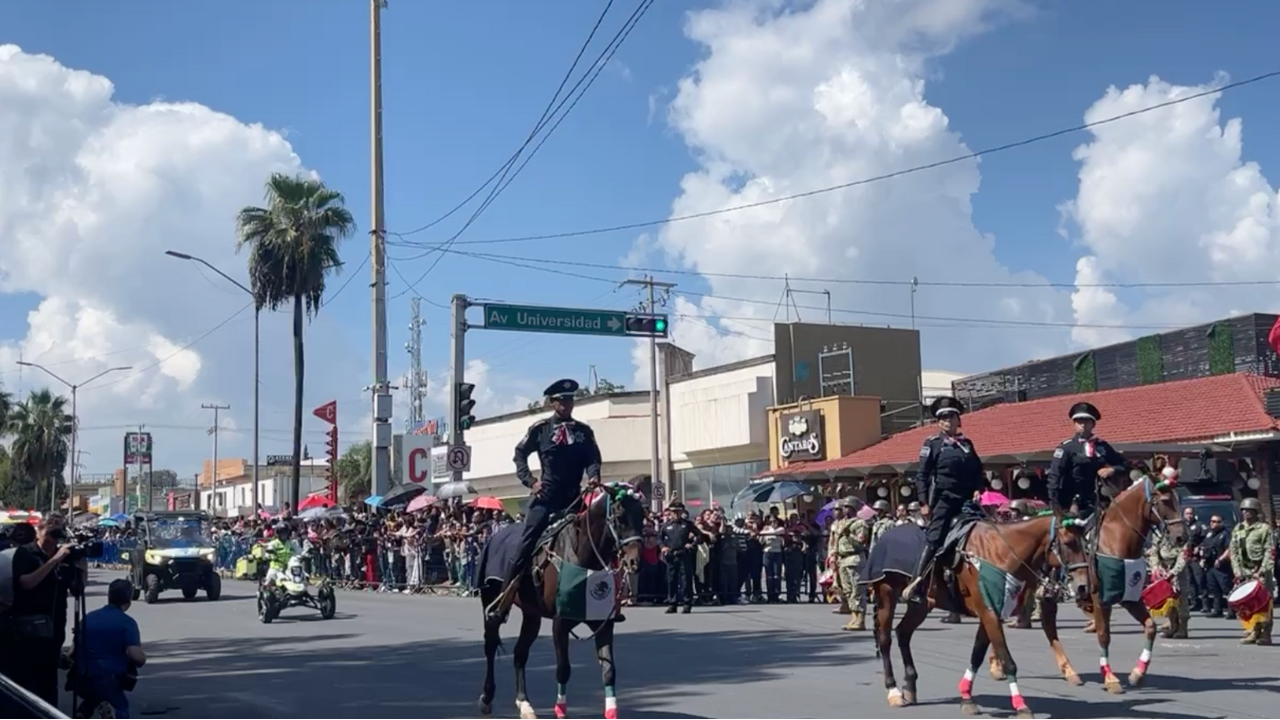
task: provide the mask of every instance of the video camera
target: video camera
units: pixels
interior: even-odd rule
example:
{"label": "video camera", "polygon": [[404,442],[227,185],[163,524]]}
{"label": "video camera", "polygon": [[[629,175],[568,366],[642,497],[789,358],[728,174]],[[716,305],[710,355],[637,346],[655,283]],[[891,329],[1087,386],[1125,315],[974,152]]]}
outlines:
{"label": "video camera", "polygon": [[71,543],[63,543],[64,546],[69,547],[69,553],[64,562],[73,563],[88,559],[100,559],[104,553],[104,546],[102,542],[94,539],[90,536],[77,534],[72,536],[65,529],[60,532],[60,540],[71,540]]}

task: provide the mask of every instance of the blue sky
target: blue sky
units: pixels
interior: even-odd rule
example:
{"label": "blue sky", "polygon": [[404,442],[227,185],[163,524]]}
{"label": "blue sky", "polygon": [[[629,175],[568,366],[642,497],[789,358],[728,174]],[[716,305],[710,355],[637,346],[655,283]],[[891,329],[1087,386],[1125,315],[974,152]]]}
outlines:
{"label": "blue sky", "polygon": [[[158,99],[192,101],[284,133],[305,164],[346,195],[361,230],[342,250],[349,269],[357,268],[367,255],[369,214],[368,7],[364,1],[169,3],[52,2],[0,4],[0,44],[9,43],[111,79],[119,102],[142,104]],[[387,227],[393,232],[410,230],[436,218],[486,179],[528,133],[595,18],[597,4],[570,2],[433,3],[394,0],[384,14],[383,34]],[[1207,83],[1221,70],[1237,80],[1277,68],[1267,35],[1280,21],[1280,4],[1252,3],[1209,8],[1203,2],[1043,2],[1028,16],[1003,21],[929,63],[925,95],[973,150],[1076,124],[1109,85],[1144,83],[1151,74],[1181,86]],[[624,45],[616,59],[520,177],[461,238],[458,249],[607,264],[618,263],[631,249],[636,231],[583,238],[467,248],[465,241],[563,231],[659,218],[669,215],[683,175],[698,169],[697,157],[665,115],[678,83],[706,52],[684,35],[687,4],[658,1]],[[1032,270],[1053,282],[1072,283],[1081,250],[1059,234],[1060,204],[1077,195],[1079,166],[1070,153],[1086,136],[1076,135],[986,158],[980,163],[981,187],[972,202],[975,228],[994,237],[996,260],[1015,271]],[[506,376],[504,392],[531,395],[562,374],[584,378],[591,363],[605,376],[629,384],[633,370],[630,344],[601,339],[528,337],[479,331],[469,334],[469,356],[488,359],[492,373]],[[451,294],[562,306],[624,307],[635,295],[597,283],[454,256],[448,256],[417,288],[428,301],[444,304]],[[1225,117],[1244,117],[1246,159],[1274,168],[1280,149],[1263,131],[1280,121],[1274,84],[1231,92],[1219,102]],[[325,312],[324,333],[340,333],[350,353],[363,359],[369,344],[368,266]],[[425,303],[427,371],[438,373],[448,362],[447,312]],[[21,338],[38,295],[0,295],[0,338]],[[392,372],[402,371],[410,301],[406,295],[390,305]],[[634,4],[618,2],[601,32],[610,37]],[[440,241],[460,225],[456,216],[414,240]],[[432,256],[396,265],[412,281],[425,270]],[[707,290],[705,280],[672,276],[685,290]],[[389,295],[401,294],[405,285],[391,272]],[[412,249],[392,248],[393,259],[416,255]],[[1008,342],[1006,332],[990,334],[993,342]],[[310,396],[334,395],[309,387]],[[192,292],[214,290],[200,282]]]}

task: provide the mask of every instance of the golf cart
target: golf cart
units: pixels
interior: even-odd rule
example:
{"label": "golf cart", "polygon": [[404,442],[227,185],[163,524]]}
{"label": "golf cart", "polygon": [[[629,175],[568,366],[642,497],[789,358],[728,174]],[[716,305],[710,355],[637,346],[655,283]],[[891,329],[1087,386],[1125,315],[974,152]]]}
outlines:
{"label": "golf cart", "polygon": [[221,593],[221,580],[215,569],[216,548],[209,536],[209,518],[202,512],[183,511],[179,512],[139,512],[134,517],[134,526],[137,532],[138,546],[132,557],[132,568],[131,578],[134,584],[134,601],[141,595],[148,604],[156,603],[162,591],[180,589],[185,600],[193,600],[202,588],[211,602],[218,600]]}

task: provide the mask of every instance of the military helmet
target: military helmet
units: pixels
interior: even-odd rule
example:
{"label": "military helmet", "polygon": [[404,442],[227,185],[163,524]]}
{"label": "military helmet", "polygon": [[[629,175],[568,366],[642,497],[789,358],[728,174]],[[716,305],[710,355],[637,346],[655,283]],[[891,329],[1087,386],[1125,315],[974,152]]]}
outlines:
{"label": "military helmet", "polygon": [[1021,498],[1013,500],[1009,504],[1009,508],[1015,512],[1022,514],[1027,514],[1030,508],[1026,500]]}
{"label": "military helmet", "polygon": [[837,507],[846,508],[854,508],[857,506],[857,502],[852,497],[847,497],[837,501]]}
{"label": "military helmet", "polygon": [[1256,498],[1244,498],[1240,504],[1240,510],[1252,510],[1256,512],[1262,512],[1262,503]]}
{"label": "military helmet", "polygon": [[908,511],[913,513],[921,511],[921,504],[917,501],[913,501],[908,504]]}
{"label": "military helmet", "polygon": [[879,499],[874,502],[872,506],[874,510],[882,512],[887,512],[890,508],[888,501],[883,499]]}

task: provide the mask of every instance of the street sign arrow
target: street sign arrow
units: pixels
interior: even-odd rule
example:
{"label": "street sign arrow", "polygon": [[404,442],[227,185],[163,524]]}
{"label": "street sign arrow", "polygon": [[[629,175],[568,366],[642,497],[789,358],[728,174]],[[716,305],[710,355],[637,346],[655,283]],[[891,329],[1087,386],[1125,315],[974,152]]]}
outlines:
{"label": "street sign arrow", "polygon": [[621,328],[623,324],[615,317],[610,317],[607,323],[607,325],[611,331],[617,332]]}

